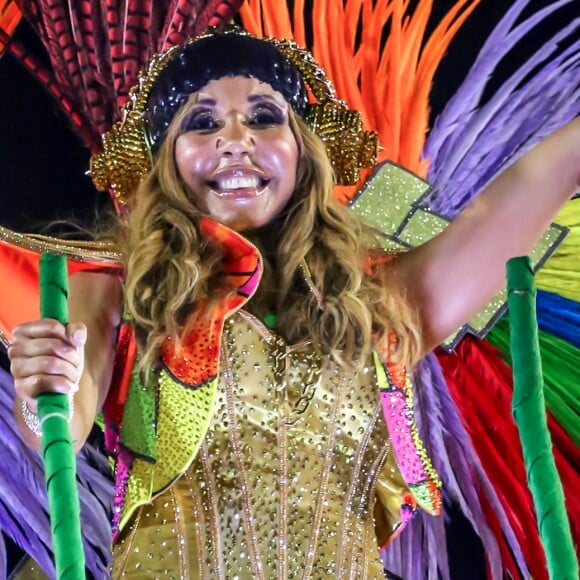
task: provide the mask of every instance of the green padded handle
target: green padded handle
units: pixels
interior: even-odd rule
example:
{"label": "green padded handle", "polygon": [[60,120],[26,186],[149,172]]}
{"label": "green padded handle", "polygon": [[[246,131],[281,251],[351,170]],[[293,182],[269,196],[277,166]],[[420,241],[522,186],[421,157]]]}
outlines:
{"label": "green padded handle", "polygon": [[547,423],[543,389],[543,379],[535,308],[536,292],[532,262],[529,257],[519,257],[509,261],[507,265],[507,278],[510,332],[510,345],[514,378],[514,387],[512,410],[520,435],[528,482],[533,497],[542,543],[544,547],[550,578],[557,580],[578,580],[578,567],[569,524],[565,508],[564,494],[552,452],[552,445]]}
{"label": "green padded handle", "polygon": [[[76,483],[76,460],[69,427],[69,403],[67,395],[54,393],[44,393],[38,396],[38,412],[42,433],[41,450],[45,468],[45,474],[51,523],[52,538],[57,578],[61,580],[78,580],[85,577],[85,560],[81,535],[79,498]],[[40,310],[42,318],[52,318],[68,325],[68,277],[66,257],[52,254],[43,254],[40,260]]]}

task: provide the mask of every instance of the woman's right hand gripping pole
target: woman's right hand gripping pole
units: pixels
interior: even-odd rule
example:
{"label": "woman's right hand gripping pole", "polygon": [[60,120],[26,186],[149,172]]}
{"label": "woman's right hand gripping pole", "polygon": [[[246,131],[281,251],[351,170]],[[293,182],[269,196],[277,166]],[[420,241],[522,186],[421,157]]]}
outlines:
{"label": "woman's right hand gripping pole", "polygon": [[88,436],[108,390],[114,358],[114,338],[120,319],[120,285],[116,277],[108,274],[80,273],[70,278],[69,310],[71,323],[66,326],[53,319],[42,319],[16,326],[12,331],[13,341],[7,350],[16,393],[14,413],[24,439],[29,446],[38,450],[40,445],[36,398],[40,394],[46,392],[63,393],[72,398],[71,409],[71,434],[76,450],[80,449]]}

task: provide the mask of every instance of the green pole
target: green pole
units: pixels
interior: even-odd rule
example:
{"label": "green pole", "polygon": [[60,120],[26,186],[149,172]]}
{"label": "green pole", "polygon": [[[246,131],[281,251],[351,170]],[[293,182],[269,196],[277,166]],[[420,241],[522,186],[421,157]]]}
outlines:
{"label": "green pole", "polygon": [[529,487],[532,493],[541,539],[545,551],[549,575],[552,580],[578,580],[578,563],[576,559],[569,522],[566,514],[564,494],[553,456],[551,438],[548,430],[544,398],[542,373],[535,308],[536,293],[532,263],[528,257],[519,257],[509,261],[507,265],[507,277],[511,352],[514,380],[512,411],[520,434]]}
{"label": "green pole", "polygon": [[[69,402],[66,394],[44,393],[38,397],[38,412],[42,433],[42,443],[41,447],[44,464],[51,524],[52,539],[57,576],[59,580],[77,580],[85,578],[85,563],[80,524],[80,508],[76,480],[76,459],[71,439],[69,424]],[[68,278],[66,257],[52,254],[43,254],[40,261],[40,305],[41,317],[57,319],[64,324],[68,324]]]}

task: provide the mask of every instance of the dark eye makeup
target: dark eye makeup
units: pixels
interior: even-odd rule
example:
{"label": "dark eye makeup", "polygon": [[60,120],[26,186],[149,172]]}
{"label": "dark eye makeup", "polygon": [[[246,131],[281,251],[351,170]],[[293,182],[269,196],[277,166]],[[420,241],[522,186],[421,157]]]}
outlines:
{"label": "dark eye makeup", "polygon": [[[262,101],[253,104],[244,123],[249,126],[260,128],[266,128],[270,126],[284,124],[286,118],[284,110],[275,104],[268,101]],[[193,131],[201,133],[211,133],[223,126],[224,122],[218,118],[213,108],[199,108],[193,110],[184,121],[181,130],[182,133]]]}
{"label": "dark eye makeup", "polygon": [[210,132],[218,129],[221,125],[220,121],[217,120],[212,110],[206,109],[200,109],[198,110],[193,110],[189,116],[185,120],[182,127],[182,132],[194,131],[205,132]]}
{"label": "dark eye makeup", "polygon": [[284,112],[277,106],[275,104],[266,102],[267,103],[259,103],[253,107],[248,120],[248,124],[256,126],[277,125],[283,124],[285,120]]}

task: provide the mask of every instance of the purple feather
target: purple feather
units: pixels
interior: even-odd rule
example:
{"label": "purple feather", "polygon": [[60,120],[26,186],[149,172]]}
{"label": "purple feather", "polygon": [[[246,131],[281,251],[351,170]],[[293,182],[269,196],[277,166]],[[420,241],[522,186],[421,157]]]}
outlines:
{"label": "purple feather", "polygon": [[[580,22],[579,18],[557,34],[541,47],[537,52],[518,68],[516,72],[506,81],[484,107],[469,115],[466,128],[464,123],[464,129],[456,134],[453,143],[453,153],[448,156],[437,177],[443,182],[449,178],[476,144],[478,139],[484,139],[482,132],[494,119],[516,93],[516,89],[531,71],[551,57],[557,49],[560,42],[568,37],[578,29]],[[542,79],[547,87],[551,87],[556,73],[554,63],[550,64],[543,71]],[[529,83],[530,91],[533,95],[533,83]]]}
{"label": "purple feather", "polygon": [[13,402],[13,389],[10,375],[0,370],[0,435],[2,463],[0,474],[0,523],[2,530],[33,557],[45,571],[53,568],[49,552],[46,547],[50,537],[50,533],[45,502],[41,500],[45,495],[42,479],[39,475],[39,456],[30,452],[20,438],[12,416]]}
{"label": "purple feather", "polygon": [[[517,19],[527,6],[530,0],[517,0],[501,19],[482,48],[475,62],[468,73],[465,80],[435,122],[433,129],[437,134],[437,138],[432,138],[434,148],[438,150],[443,147],[448,136],[456,135],[458,127],[461,127],[463,120],[475,110],[479,103],[488,80],[500,62],[513,46],[513,43],[520,39],[509,34]],[[545,17],[572,0],[563,0],[546,8],[539,14]],[[542,20],[536,17],[533,24],[537,23]],[[525,35],[525,29],[518,37]]]}
{"label": "purple feather", "polygon": [[[0,368],[0,452],[2,459],[0,470],[0,529],[35,560],[50,577],[54,577],[54,566],[52,560],[51,542],[43,468],[39,454],[29,450],[22,440],[12,414],[14,402],[14,392],[11,376]],[[77,456],[77,475],[87,569],[97,578],[106,577],[111,548],[110,507],[113,493],[107,461],[99,452],[87,445]]]}
{"label": "purple feather", "polygon": [[[456,503],[481,539],[493,579],[502,579],[502,565],[499,547],[496,538],[486,523],[486,518],[478,494],[483,495],[496,514],[504,535],[518,565],[525,575],[527,569],[523,555],[504,510],[480,462],[450,394],[436,357],[432,353],[419,366],[416,375],[416,392],[415,415],[421,435],[442,481],[445,503],[452,501]],[[435,518],[421,512],[384,553],[384,561],[387,568],[409,580],[449,578],[449,570],[447,558],[447,545],[443,518]]]}
{"label": "purple feather", "polygon": [[[580,43],[576,43],[566,53],[543,69],[541,79],[535,76],[527,84],[525,89],[515,90],[516,83],[535,65],[534,58],[504,85],[467,125],[466,131],[477,137],[471,142],[462,142],[456,146],[465,147],[465,154],[456,157],[458,168],[448,168],[454,179],[446,188],[445,204],[454,203],[457,207],[457,192],[469,199],[513,156],[515,151],[521,154],[530,147],[529,136],[544,133],[548,120],[553,121],[554,114],[558,116],[558,125],[562,124],[561,117],[564,110],[564,119],[571,118],[576,114],[580,102],[578,98],[578,81],[573,78],[579,74],[578,65]],[[573,66],[568,65],[571,59]]]}
{"label": "purple feather", "polygon": [[576,42],[555,57],[559,44],[574,37],[580,25],[578,18],[553,36],[512,75],[481,108],[477,108],[489,77],[513,45],[549,14],[570,1],[559,1],[538,12],[511,30],[518,16],[528,4],[528,0],[519,0],[513,5],[493,31],[464,82],[436,121],[426,142],[424,157],[431,159],[428,179],[443,195],[435,193],[426,203],[432,209],[452,218],[469,201],[503,168],[530,148],[541,139],[580,113],[580,42]]}
{"label": "purple feather", "polygon": [[0,578],[7,578],[7,560],[6,547],[5,543],[1,537],[0,540]]}

